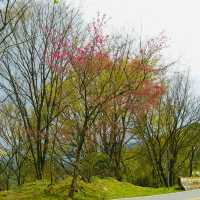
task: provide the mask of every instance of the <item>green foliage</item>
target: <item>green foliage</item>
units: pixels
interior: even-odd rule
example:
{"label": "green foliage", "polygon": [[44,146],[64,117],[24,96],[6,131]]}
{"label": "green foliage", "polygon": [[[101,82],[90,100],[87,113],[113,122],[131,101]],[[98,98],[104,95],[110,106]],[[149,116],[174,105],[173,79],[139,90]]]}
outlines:
{"label": "green foliage", "polygon": [[54,4],[58,4],[59,2],[59,0],[54,0],[54,2],[53,0]]}
{"label": "green foliage", "polygon": [[124,164],[125,168],[123,174],[123,179],[130,183],[142,186],[157,186],[154,180],[155,177],[153,177],[152,170],[152,166],[148,159],[146,157],[144,153],[144,149],[139,146],[135,146],[135,147],[126,152],[123,156]]}
{"label": "green foliage", "polygon": [[82,159],[81,164],[80,173],[81,177],[88,182],[90,182],[93,175],[94,176],[99,176],[103,177],[108,176],[109,164],[109,159],[107,155],[103,153],[102,153],[93,152],[86,155],[85,158]]}

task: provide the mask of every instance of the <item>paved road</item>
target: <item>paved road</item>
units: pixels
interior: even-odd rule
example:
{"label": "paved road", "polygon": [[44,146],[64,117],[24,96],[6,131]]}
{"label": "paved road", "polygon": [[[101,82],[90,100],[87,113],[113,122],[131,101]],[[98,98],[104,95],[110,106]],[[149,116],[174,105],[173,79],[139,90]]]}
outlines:
{"label": "paved road", "polygon": [[195,190],[180,192],[167,194],[161,195],[157,195],[145,197],[129,198],[117,199],[120,200],[200,200],[200,189],[196,190]]}

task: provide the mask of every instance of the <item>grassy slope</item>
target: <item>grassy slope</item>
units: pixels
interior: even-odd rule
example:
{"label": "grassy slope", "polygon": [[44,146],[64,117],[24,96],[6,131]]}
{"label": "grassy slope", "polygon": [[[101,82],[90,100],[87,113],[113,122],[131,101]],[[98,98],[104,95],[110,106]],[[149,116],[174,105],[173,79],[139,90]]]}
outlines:
{"label": "grassy slope", "polygon": [[[105,179],[100,179],[96,178],[90,183],[86,183],[82,181],[79,182],[79,192],[75,196],[75,200],[96,200],[111,199],[123,197],[128,197],[141,196],[158,194],[165,193],[174,192],[177,190],[174,188],[169,189],[165,188],[157,188],[159,189],[152,188],[148,188],[136,186],[125,182],[119,182],[116,180],[111,178]],[[0,192],[0,200],[61,200],[66,199],[67,190],[69,187],[71,178],[70,177],[52,186],[48,186],[48,181],[37,181],[33,183],[29,183],[12,190],[8,191]]]}

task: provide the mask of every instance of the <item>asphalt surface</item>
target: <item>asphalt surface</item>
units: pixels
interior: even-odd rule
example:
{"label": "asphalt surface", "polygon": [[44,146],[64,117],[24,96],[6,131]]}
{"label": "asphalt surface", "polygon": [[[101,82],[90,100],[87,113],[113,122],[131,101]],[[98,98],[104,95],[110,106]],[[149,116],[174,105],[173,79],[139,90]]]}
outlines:
{"label": "asphalt surface", "polygon": [[193,190],[181,192],[172,193],[168,194],[158,195],[142,197],[131,198],[127,198],[117,199],[120,200],[200,200],[200,189],[196,190]]}

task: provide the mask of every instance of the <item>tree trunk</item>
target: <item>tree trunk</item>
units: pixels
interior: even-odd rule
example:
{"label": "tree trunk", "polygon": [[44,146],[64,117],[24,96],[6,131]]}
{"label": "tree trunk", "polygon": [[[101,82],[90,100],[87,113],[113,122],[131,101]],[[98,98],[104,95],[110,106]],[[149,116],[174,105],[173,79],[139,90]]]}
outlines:
{"label": "tree trunk", "polygon": [[165,175],[163,167],[161,161],[159,161],[158,166],[159,174],[161,177],[161,179],[164,185],[167,186],[166,176]]}
{"label": "tree trunk", "polygon": [[21,178],[21,168],[18,169],[17,180],[17,184],[20,185],[21,185],[21,181],[22,183]]}
{"label": "tree trunk", "polygon": [[168,177],[168,186],[173,186],[174,182],[174,160],[172,159],[170,159],[169,162]]}
{"label": "tree trunk", "polygon": [[193,163],[195,151],[195,149],[196,148],[192,147],[191,154],[189,161],[189,177],[191,177],[193,172]]}
{"label": "tree trunk", "polygon": [[79,175],[80,159],[81,151],[84,143],[85,137],[84,138],[85,134],[85,131],[82,135],[81,133],[81,136],[78,146],[76,153],[74,168],[73,172],[73,176],[70,188],[68,195],[68,197],[72,198],[73,200],[74,192],[77,192],[78,189],[77,184],[78,175]]}

